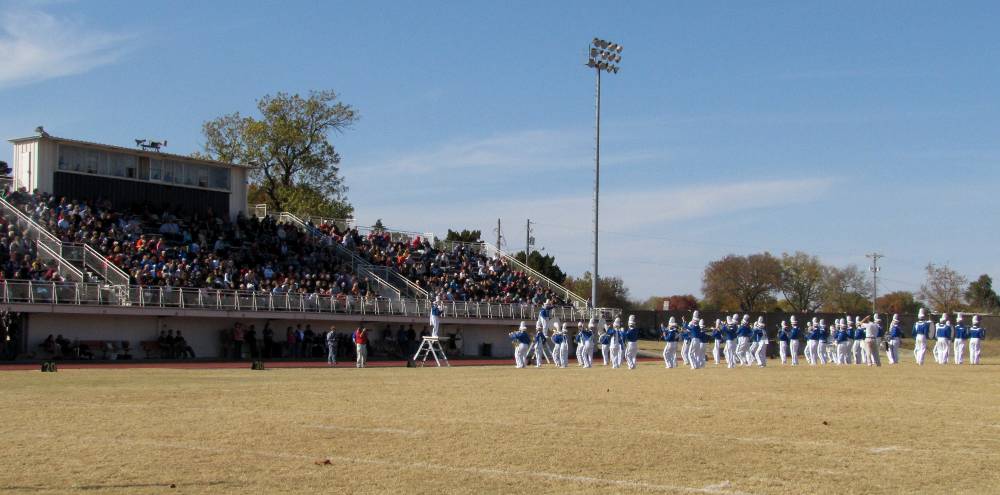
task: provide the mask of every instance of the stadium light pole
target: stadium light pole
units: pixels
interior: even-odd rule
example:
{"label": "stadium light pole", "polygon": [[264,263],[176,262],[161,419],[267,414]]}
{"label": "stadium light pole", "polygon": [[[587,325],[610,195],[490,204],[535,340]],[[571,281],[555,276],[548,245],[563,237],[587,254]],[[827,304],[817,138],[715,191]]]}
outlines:
{"label": "stadium light pole", "polygon": [[618,73],[621,59],[622,45],[604,40],[595,37],[589,45],[587,67],[594,69],[596,73],[595,106],[595,170],[594,193],[594,231],[592,287],[591,304],[592,308],[598,308],[598,270],[599,248],[599,195],[600,173],[600,126],[601,104],[601,72]]}

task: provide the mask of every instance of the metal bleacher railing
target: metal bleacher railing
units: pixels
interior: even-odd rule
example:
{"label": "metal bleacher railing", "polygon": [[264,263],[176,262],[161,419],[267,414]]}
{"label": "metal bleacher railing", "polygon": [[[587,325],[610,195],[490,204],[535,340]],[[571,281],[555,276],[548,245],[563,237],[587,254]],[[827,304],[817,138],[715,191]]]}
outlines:
{"label": "metal bleacher railing", "polygon": [[[128,286],[128,299],[120,299],[114,289],[103,284],[60,282],[4,281],[0,283],[3,304],[26,304],[127,307],[132,308],[160,308],[231,311],[314,313],[427,317],[430,309],[425,300],[418,299],[360,298],[314,294],[272,293],[199,288],[180,288]],[[445,317],[525,320],[534,321],[540,308],[536,305],[463,302],[447,302],[445,306]],[[554,308],[551,315],[563,321],[584,321],[598,314],[591,310],[563,306]],[[611,313],[603,313],[599,316],[611,317]]]}

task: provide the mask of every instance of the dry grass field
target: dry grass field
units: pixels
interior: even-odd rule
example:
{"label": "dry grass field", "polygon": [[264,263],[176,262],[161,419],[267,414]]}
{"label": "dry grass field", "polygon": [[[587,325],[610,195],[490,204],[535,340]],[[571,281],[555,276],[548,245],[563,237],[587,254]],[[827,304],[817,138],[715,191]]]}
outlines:
{"label": "dry grass field", "polygon": [[900,493],[1000,493],[1000,369],[999,348],[991,345],[984,366],[914,366],[911,358],[898,367],[781,367],[772,362],[767,369],[664,369],[659,362],[642,363],[637,370],[480,367],[421,369],[148,370],[62,370],[55,374],[19,371],[0,372],[3,436],[0,445],[0,493],[178,493],[703,493],[707,494]]}

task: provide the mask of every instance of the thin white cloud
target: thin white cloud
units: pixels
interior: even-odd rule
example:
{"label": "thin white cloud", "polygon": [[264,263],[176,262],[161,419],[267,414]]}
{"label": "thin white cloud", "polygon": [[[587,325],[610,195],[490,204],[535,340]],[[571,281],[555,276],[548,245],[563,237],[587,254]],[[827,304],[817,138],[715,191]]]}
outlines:
{"label": "thin white cloud", "polygon": [[97,67],[117,62],[127,50],[125,43],[133,37],[125,34],[106,32],[89,28],[77,21],[56,17],[44,12],[35,10],[8,11],[0,15],[0,89],[60,77],[84,73]]}

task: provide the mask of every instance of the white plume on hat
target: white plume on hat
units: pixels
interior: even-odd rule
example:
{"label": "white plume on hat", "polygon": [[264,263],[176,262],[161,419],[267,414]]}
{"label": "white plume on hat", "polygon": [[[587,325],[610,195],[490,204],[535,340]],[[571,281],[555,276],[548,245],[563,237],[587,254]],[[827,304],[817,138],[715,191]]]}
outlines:
{"label": "white plume on hat", "polygon": [[672,316],[669,319],[668,325],[671,326],[676,326],[676,318]]}
{"label": "white plume on hat", "polygon": [[797,323],[797,321],[796,316],[792,315],[790,318],[790,321],[792,325],[798,324]]}
{"label": "white plume on hat", "polygon": [[630,315],[628,318],[628,324],[630,327],[635,325],[636,323],[636,318],[634,315]]}
{"label": "white plume on hat", "polygon": [[892,318],[892,322],[897,322],[899,321],[898,314],[893,314]]}
{"label": "white plume on hat", "polygon": [[788,323],[784,320],[781,321],[781,326],[782,328],[786,328],[788,327]]}
{"label": "white plume on hat", "polygon": [[960,323],[963,321],[963,317],[962,313],[957,313],[956,318],[956,323]]}
{"label": "white plume on hat", "polygon": [[525,322],[523,321],[521,321],[519,326],[519,330],[522,331],[527,330],[527,326]]}
{"label": "white plume on hat", "polygon": [[877,323],[882,321],[881,317],[879,314],[875,314],[874,317],[874,321]]}
{"label": "white plume on hat", "polygon": [[692,317],[692,321],[699,320],[700,318],[700,314],[698,310],[695,310],[693,313]]}
{"label": "white plume on hat", "polygon": [[749,322],[749,316],[748,314],[744,314],[742,318],[741,322],[745,324],[745,323]]}
{"label": "white plume on hat", "polygon": [[926,312],[924,308],[920,308],[918,311],[918,318],[923,319],[926,317]]}
{"label": "white plume on hat", "polygon": [[698,322],[698,326],[700,327],[704,327],[705,325],[705,323],[703,319],[699,319]]}
{"label": "white plume on hat", "polygon": [[947,321],[947,313],[942,313],[940,317],[940,318],[939,322],[943,324]]}
{"label": "white plume on hat", "polygon": [[978,315],[974,315],[972,319],[973,326],[974,325],[978,325],[980,322],[980,316]]}
{"label": "white plume on hat", "polygon": [[617,327],[621,326],[621,321],[620,317],[616,317],[613,321],[612,327]]}
{"label": "white plume on hat", "polygon": [[763,325],[764,323],[764,318],[763,316],[759,316],[757,320],[757,324],[759,325]]}

